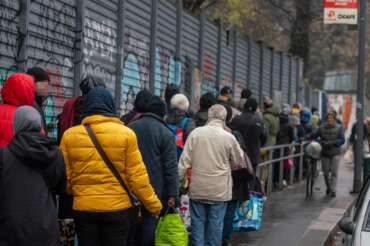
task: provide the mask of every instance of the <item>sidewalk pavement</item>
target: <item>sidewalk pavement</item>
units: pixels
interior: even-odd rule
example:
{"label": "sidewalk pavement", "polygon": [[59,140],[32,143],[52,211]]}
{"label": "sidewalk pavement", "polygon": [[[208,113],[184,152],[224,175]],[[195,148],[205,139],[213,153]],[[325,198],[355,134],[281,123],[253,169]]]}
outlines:
{"label": "sidewalk pavement", "polygon": [[266,202],[264,209],[263,227],[259,232],[234,233],[234,241],[232,245],[238,246],[314,246],[325,245],[328,238],[343,215],[357,197],[350,194],[352,188],[353,178],[353,165],[351,165],[341,162],[339,168],[339,173],[337,189],[337,197],[333,199],[326,196],[326,190],[322,173],[315,179],[314,194],[312,199],[306,199],[305,194],[305,182],[289,187],[284,190],[272,194]]}

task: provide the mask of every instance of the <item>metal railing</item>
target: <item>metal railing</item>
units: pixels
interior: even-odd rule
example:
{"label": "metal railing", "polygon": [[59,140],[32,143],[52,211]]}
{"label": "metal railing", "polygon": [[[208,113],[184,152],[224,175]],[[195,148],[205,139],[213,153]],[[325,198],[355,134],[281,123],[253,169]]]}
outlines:
{"label": "metal railing", "polygon": [[[268,197],[273,190],[274,182],[274,166],[279,164],[278,187],[277,185],[278,190],[283,190],[284,170],[284,161],[286,160],[293,159],[293,164],[290,168],[289,173],[289,180],[287,180],[290,185],[294,183],[294,179],[296,171],[296,168],[298,168],[298,174],[297,181],[300,182],[303,178],[303,170],[304,152],[304,148],[305,142],[301,142],[303,143],[290,144],[270,146],[270,147],[261,148],[261,153],[267,153],[261,155],[262,161],[257,167],[256,172],[256,176],[261,179],[261,172],[263,169],[268,170],[267,180],[262,180],[267,182],[265,185],[265,192]],[[274,152],[280,154],[277,159],[275,154],[275,159],[274,160]],[[289,148],[289,154],[285,155],[285,150]],[[296,161],[297,158],[299,160],[297,165]],[[295,153],[291,151],[295,148]],[[266,161],[266,156],[268,158]]]}

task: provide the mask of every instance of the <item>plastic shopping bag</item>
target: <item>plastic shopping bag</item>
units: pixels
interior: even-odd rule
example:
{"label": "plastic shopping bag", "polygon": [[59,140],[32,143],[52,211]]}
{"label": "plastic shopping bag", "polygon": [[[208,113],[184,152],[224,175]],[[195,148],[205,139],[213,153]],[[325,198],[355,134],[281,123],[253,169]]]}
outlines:
{"label": "plastic shopping bag", "polygon": [[345,163],[349,163],[347,164],[353,163],[354,159],[353,147],[354,146],[350,145],[345,153],[343,158],[344,158]]}
{"label": "plastic shopping bag", "polygon": [[190,200],[188,194],[184,194],[186,195],[181,195],[180,200],[180,206],[178,209],[178,211],[185,226],[188,231],[190,231],[191,227],[191,221],[189,203],[190,205]]}
{"label": "plastic shopping bag", "polygon": [[[169,208],[163,217],[161,217],[158,223],[156,232],[155,243],[156,246],[188,246],[188,234],[180,216],[173,208]],[[169,213],[169,210],[173,210],[175,213]]]}
{"label": "plastic shopping bag", "polygon": [[264,201],[262,193],[250,192],[250,199],[247,201],[241,203],[238,208],[235,212],[233,222],[233,231],[256,231],[260,229],[262,224],[263,206]]}

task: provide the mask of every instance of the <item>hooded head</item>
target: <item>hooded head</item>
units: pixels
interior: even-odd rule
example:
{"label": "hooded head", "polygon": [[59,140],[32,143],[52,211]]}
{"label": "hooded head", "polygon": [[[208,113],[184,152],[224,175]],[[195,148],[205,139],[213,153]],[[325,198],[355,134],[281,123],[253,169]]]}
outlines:
{"label": "hooded head", "polygon": [[165,118],[164,117],[166,114],[166,104],[162,101],[160,97],[156,96],[152,96],[149,100],[147,107],[147,112],[155,114],[161,118]]}
{"label": "hooded head", "polygon": [[218,104],[214,105],[208,110],[208,122],[211,122],[216,120],[221,121],[225,123],[225,122],[227,118],[227,112],[226,108],[222,105]]}
{"label": "hooded head", "polygon": [[16,106],[20,106],[27,105],[31,106],[34,105],[35,97],[35,85],[33,77],[29,75],[22,73],[14,73],[5,81],[1,92],[4,103]]}
{"label": "hooded head", "polygon": [[40,132],[42,127],[42,121],[41,116],[38,111],[34,108],[30,106],[22,106],[18,108],[17,109],[14,115],[13,122],[13,127],[15,135],[16,135],[23,132]]}
{"label": "hooded head", "polygon": [[95,76],[87,75],[80,83],[80,89],[82,93],[83,96],[87,95],[90,91],[92,89],[96,87],[101,86],[105,88],[105,84],[102,79],[99,78]]}
{"label": "hooded head", "polygon": [[216,98],[212,93],[209,92],[205,94],[200,98],[200,106],[201,110],[207,110],[207,112],[209,108],[217,103],[217,99]]}
{"label": "hooded head", "polygon": [[138,93],[135,99],[134,106],[135,111],[143,113],[147,111],[147,107],[150,100],[152,96],[152,93],[147,90],[148,89],[144,89],[139,92]]}
{"label": "hooded head", "polygon": [[86,96],[85,100],[84,101],[84,105],[86,110],[86,114],[87,116],[92,115],[102,115],[106,116],[113,117],[117,116],[117,113],[113,97],[109,91],[103,87],[99,86],[90,90],[90,91]]}
{"label": "hooded head", "polygon": [[8,146],[10,151],[22,160],[26,160],[23,164],[33,168],[44,168],[52,164],[53,162],[60,154],[59,150],[54,141],[47,137],[40,134],[42,126],[41,116],[36,109],[30,106],[22,106],[16,109],[13,121],[15,136],[12,141]]}
{"label": "hooded head", "polygon": [[39,67],[35,67],[28,69],[27,74],[31,75],[34,79],[35,85],[35,91],[36,95],[35,99],[37,103],[41,106],[46,97],[49,95],[49,90],[50,78],[48,72],[43,69]]}
{"label": "hooded head", "polygon": [[302,115],[302,121],[306,124],[311,122],[311,113],[308,111],[304,111]]}
{"label": "hooded head", "polygon": [[168,85],[167,86],[165,92],[165,100],[167,105],[170,105],[171,104],[171,100],[173,96],[180,93],[180,90],[178,86],[174,84],[170,84]]}
{"label": "hooded head", "polygon": [[181,94],[177,94],[173,96],[171,100],[171,108],[174,109],[178,109],[183,111],[188,112],[190,104],[188,99],[185,95]]}
{"label": "hooded head", "polygon": [[249,98],[246,102],[244,106],[244,111],[246,112],[250,112],[255,113],[258,107],[258,103],[256,99],[254,98]]}

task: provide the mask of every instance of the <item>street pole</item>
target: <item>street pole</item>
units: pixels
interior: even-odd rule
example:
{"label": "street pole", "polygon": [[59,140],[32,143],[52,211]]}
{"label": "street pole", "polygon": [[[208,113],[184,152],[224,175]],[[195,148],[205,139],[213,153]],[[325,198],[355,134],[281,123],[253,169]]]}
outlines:
{"label": "street pole", "polygon": [[362,185],[362,181],[363,155],[363,137],[364,133],[363,129],[364,125],[364,97],[365,95],[364,80],[366,43],[366,0],[361,0],[360,3],[359,33],[358,59],[357,94],[356,114],[357,122],[356,132],[357,138],[356,138],[355,161],[354,180],[353,187],[353,191],[357,193],[360,192]]}

